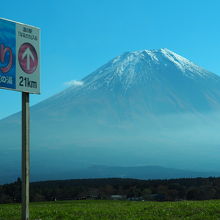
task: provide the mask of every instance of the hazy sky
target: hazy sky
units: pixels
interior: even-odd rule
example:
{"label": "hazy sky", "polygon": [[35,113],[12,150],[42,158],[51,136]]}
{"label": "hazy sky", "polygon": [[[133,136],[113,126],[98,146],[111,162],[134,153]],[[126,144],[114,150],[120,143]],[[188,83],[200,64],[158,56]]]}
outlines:
{"label": "hazy sky", "polygon": [[[27,0],[11,0],[9,1],[1,1],[1,17],[40,27],[41,29],[41,95],[31,95],[31,103],[32,105],[61,91],[67,87],[64,83],[74,80],[79,80],[93,71],[114,57],[126,51],[149,49],[167,48],[191,60],[195,63],[215,73],[220,75],[220,64],[219,60],[220,42],[220,0],[61,0],[39,0],[35,1]],[[21,94],[17,92],[4,90],[0,89],[0,96],[1,100],[0,119],[20,110],[21,106]]]}

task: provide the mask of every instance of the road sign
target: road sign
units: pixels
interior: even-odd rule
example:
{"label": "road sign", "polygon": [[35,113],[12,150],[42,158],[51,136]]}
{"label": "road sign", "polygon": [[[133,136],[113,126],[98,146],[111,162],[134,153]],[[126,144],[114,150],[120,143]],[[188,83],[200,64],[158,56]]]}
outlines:
{"label": "road sign", "polygon": [[29,220],[29,189],[30,167],[30,122],[29,93],[40,93],[40,62],[39,58],[40,54],[39,47],[40,38],[39,40],[40,31],[38,28],[23,24],[0,18],[0,88],[14,90],[22,92],[22,220]]}
{"label": "road sign", "polygon": [[40,93],[40,51],[39,47],[40,41],[40,32],[39,28],[23,24],[0,18],[0,88],[8,89],[13,90],[30,93]]}

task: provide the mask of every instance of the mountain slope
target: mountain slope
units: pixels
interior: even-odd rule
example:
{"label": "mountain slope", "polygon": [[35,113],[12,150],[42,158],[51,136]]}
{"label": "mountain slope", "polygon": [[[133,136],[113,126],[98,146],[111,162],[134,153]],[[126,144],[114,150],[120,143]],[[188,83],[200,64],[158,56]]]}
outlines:
{"label": "mountain slope", "polygon": [[127,53],[117,57],[82,80],[82,86],[73,86],[53,98],[53,102],[57,100],[64,102],[68,105],[76,99],[80,97],[85,97],[89,96],[91,100],[91,93],[94,99],[97,97],[111,98],[108,102],[112,99],[119,104],[120,99],[129,104],[146,104],[140,108],[150,113],[167,113],[187,111],[195,111],[216,110],[219,106],[219,98],[220,96],[219,89],[220,80],[218,76],[203,69],[184,58],[166,49],[148,51],[147,50]]}
{"label": "mountain slope", "polygon": [[[72,86],[60,93],[36,105],[31,108],[32,165],[33,173],[59,172],[61,176],[63,172],[70,172],[75,168],[88,167],[92,164],[100,164],[112,166],[135,166],[152,164],[174,168],[202,170],[215,170],[218,164],[219,144],[220,138],[216,131],[219,129],[220,118],[218,113],[220,108],[220,77],[194,64],[190,61],[167,49],[145,50],[125,53],[115,58],[91,74],[84,78],[78,86]],[[20,114],[16,114],[0,121],[1,156],[0,165],[8,168],[7,173],[19,164],[20,152]]]}

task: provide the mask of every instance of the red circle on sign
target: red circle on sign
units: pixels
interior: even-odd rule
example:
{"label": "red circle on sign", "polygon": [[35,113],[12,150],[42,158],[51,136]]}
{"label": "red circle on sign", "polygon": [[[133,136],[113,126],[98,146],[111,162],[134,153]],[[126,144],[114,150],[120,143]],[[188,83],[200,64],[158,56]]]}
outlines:
{"label": "red circle on sign", "polygon": [[25,43],[20,46],[18,54],[18,58],[20,66],[23,71],[28,74],[32,74],[36,69],[38,65],[38,58],[37,53],[33,45],[29,43]]}

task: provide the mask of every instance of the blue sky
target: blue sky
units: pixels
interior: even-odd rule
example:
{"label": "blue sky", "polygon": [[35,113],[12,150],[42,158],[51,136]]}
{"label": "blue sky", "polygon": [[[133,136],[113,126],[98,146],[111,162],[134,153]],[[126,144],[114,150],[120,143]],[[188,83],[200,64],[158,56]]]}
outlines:
{"label": "blue sky", "polygon": [[[64,83],[74,80],[79,80],[93,71],[114,57],[121,54],[126,51],[146,49],[152,49],[167,48],[191,60],[195,63],[219,75],[220,71],[219,53],[220,49],[220,0],[99,0],[39,0],[37,1],[15,0],[1,2],[1,17],[36,26],[41,28],[41,95],[31,95],[31,105],[39,102],[61,91],[67,87]],[[18,111],[21,109],[21,94],[17,92],[4,90],[0,89],[1,104],[0,113],[0,119]]]}

